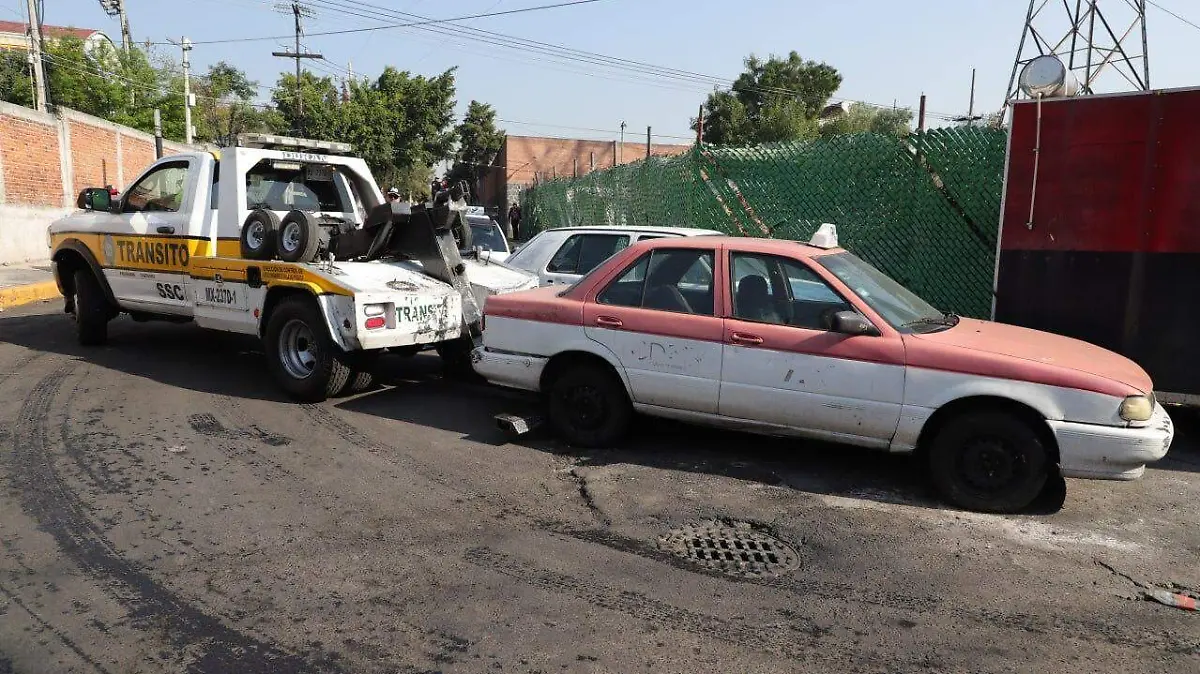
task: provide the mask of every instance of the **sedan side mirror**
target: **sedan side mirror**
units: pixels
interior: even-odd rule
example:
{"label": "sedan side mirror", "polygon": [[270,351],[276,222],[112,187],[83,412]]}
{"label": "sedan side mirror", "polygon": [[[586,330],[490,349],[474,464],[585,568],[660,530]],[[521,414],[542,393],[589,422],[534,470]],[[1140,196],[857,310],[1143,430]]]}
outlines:
{"label": "sedan side mirror", "polygon": [[838,312],[833,316],[832,327],[833,332],[855,336],[880,336],[879,330],[859,312],[846,310]]}

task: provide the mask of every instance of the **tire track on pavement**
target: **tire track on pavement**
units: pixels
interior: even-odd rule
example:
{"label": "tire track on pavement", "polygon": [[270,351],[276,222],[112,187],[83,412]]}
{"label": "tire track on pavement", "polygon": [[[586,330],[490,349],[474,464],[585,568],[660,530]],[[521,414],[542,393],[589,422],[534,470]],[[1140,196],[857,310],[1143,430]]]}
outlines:
{"label": "tire track on pavement", "polygon": [[61,386],[76,366],[68,362],[37,382],[23,401],[12,438],[11,451],[0,455],[8,470],[11,485],[18,494],[24,511],[35,520],[41,529],[52,536],[64,555],[91,576],[103,590],[128,608],[135,625],[144,630],[163,629],[171,645],[182,653],[186,648],[198,652],[185,669],[196,674],[233,672],[259,674],[342,671],[334,656],[313,652],[294,654],[223,624],[219,618],[206,614],[149,576],[146,572],[124,559],[98,528],[85,516],[82,505],[54,468],[47,436],[47,418]]}

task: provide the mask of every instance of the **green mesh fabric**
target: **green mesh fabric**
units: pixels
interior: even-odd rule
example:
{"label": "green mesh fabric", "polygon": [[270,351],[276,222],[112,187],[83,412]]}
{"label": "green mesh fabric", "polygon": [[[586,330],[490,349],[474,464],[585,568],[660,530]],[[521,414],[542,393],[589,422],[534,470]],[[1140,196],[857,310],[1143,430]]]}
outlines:
{"label": "green mesh fabric", "polygon": [[565,226],[686,226],[716,230],[735,235],[807,240],[822,222],[836,223],[841,245],[862,257],[940,308],[979,318],[989,315],[1006,141],[1005,131],[986,128],[949,128],[914,134],[902,139],[872,133],[740,148],[700,146],[674,158],[652,158],[579,177],[544,182],[521,192],[522,209],[529,232]]}

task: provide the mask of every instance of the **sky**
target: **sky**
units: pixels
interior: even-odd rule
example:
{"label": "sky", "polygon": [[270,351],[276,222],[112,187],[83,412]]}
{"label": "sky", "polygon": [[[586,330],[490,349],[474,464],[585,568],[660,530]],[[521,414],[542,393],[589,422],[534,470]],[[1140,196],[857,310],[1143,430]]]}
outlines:
{"label": "sky", "polygon": [[[356,74],[375,76],[387,65],[429,76],[457,66],[457,99],[460,114],[473,98],[493,105],[509,134],[615,139],[624,121],[628,140],[643,138],[649,125],[657,143],[688,142],[690,121],[716,81],[731,82],[742,69],[746,55],[784,55],[793,49],[806,59],[828,63],[844,75],[840,98],[916,109],[922,92],[926,94],[931,127],[968,110],[972,68],[977,69],[976,113],[998,109],[1003,102],[1028,4],[1025,0],[740,0],[597,0],[591,3],[464,21],[470,27],[704,76],[663,77],[638,66],[612,69],[482,42],[456,31],[453,36],[435,34],[427,27],[395,28],[364,33],[305,37],[303,45],[332,62],[306,62],[306,67],[334,74],[351,64]],[[292,16],[273,9],[278,0],[125,0],[135,42],[188,38],[196,43],[191,60],[197,72],[220,60],[232,62],[261,84],[260,100],[266,100],[281,71],[294,69],[293,61],[272,57],[270,52],[291,47],[287,40],[202,44],[207,40],[292,34]],[[387,9],[441,19],[551,4],[558,0],[306,0],[316,14],[305,22],[306,32],[332,31],[412,21],[386,14]],[[1156,89],[1200,85],[1200,3],[1193,0],[1155,0],[1147,11],[1152,84]],[[105,13],[97,0],[44,0],[44,23],[101,29],[119,42],[119,23]],[[1101,0],[1117,33],[1129,25],[1127,0]],[[0,0],[0,19],[24,20],[26,0]],[[1053,1],[1040,19],[1045,34],[1066,32]],[[1129,88],[1113,71],[1097,84],[1102,91]],[[156,46],[162,55],[179,58],[176,47]]]}

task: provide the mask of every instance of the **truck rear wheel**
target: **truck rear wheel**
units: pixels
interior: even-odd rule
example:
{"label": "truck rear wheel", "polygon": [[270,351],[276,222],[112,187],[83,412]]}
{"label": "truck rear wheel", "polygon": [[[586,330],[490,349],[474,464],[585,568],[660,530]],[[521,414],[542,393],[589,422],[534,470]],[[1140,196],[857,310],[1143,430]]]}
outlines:
{"label": "truck rear wheel", "polygon": [[370,351],[354,354],[350,361],[350,374],[341,390],[337,392],[337,396],[353,395],[369,390],[375,383],[377,379],[375,373],[381,351]]}
{"label": "truck rear wheel", "polygon": [[107,325],[113,314],[113,310],[106,298],[98,280],[90,269],[77,269],[73,274],[74,286],[74,299],[73,306],[79,344],[87,346],[103,345],[107,340]]}
{"label": "truck rear wheel", "polygon": [[318,309],[310,299],[296,296],[283,299],[271,314],[264,336],[265,347],[271,372],[283,389],[293,398],[305,402],[320,402],[338,393],[346,386],[351,374],[347,356],[333,340]]}
{"label": "truck rear wheel", "polygon": [[280,225],[280,233],[278,239],[278,255],[281,260],[289,262],[310,262],[316,257],[320,244],[320,226],[312,213],[295,210],[287,214]]}
{"label": "truck rear wheel", "polygon": [[448,375],[461,381],[481,381],[482,379],[475,371],[471,361],[471,354],[475,346],[474,342],[470,336],[461,336],[458,338],[437,344],[435,348],[443,363],[443,371]]}

